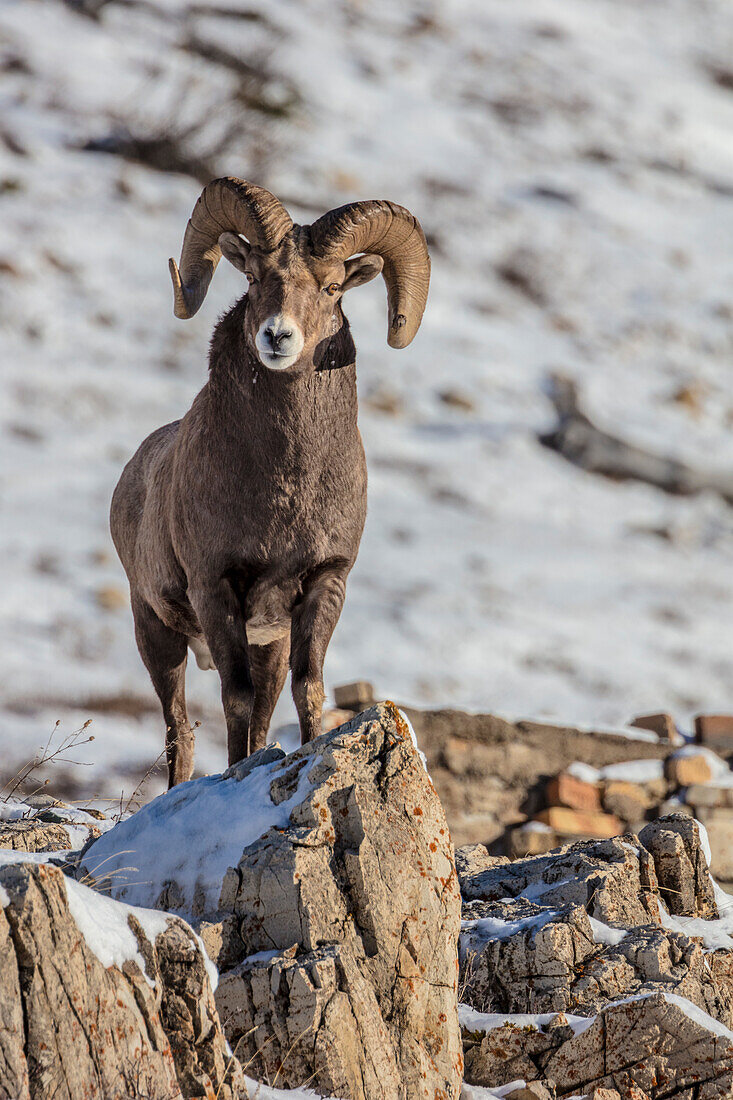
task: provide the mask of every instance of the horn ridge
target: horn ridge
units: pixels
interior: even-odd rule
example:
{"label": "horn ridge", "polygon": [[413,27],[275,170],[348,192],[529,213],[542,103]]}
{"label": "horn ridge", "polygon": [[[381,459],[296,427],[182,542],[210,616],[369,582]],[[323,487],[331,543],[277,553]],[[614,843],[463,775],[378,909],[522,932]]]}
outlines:
{"label": "horn ridge", "polygon": [[185,231],[179,266],[172,259],[169,263],[174,291],[174,312],[177,317],[185,319],[192,317],[201,306],[221,256],[218,239],[223,232],[230,231],[243,235],[253,244],[267,250],[273,250],[293,226],[292,219],[278,199],[265,189],[236,177],[222,177],[211,182],[205,187],[195,205]]}
{"label": "horn ridge", "polygon": [[337,208],[320,217],[310,228],[314,254],[321,257],[345,260],[356,253],[371,252],[381,256],[385,261],[383,273],[388,295],[388,342],[392,347],[403,348],[409,344],[419,328],[427,299],[430,275],[430,261],[424,234],[417,218],[405,208],[386,200],[365,200]]}

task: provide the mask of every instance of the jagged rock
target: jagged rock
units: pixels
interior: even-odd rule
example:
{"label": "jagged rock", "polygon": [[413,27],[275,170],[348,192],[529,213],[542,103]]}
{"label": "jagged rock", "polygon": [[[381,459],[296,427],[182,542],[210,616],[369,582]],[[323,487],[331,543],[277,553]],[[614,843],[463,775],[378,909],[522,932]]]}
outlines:
{"label": "jagged rock", "polygon": [[536,1082],[525,1083],[510,1091],[504,1093],[504,1100],[555,1100],[556,1093],[554,1088],[550,1089],[545,1085],[540,1082]]}
{"label": "jagged rock", "polygon": [[600,1087],[615,1088],[623,1098],[634,1096],[633,1089],[639,1089],[652,1100],[673,1095],[705,1100],[729,1097],[733,1092],[733,1033],[691,1010],[691,1006],[657,993],[647,997],[610,1006],[597,1016],[592,1025],[549,1054],[542,1072],[557,1082],[559,1088],[584,1092]]}
{"label": "jagged rock", "polygon": [[[94,866],[103,866],[112,895],[141,904],[156,904],[196,912],[211,941],[235,928],[247,958],[222,977],[216,998],[228,1037],[244,1062],[259,1057],[262,1073],[270,1066],[271,1050],[287,1054],[277,1080],[287,1087],[311,1082],[314,1089],[360,1100],[407,1100],[459,1095],[462,1061],[456,1002],[460,899],[451,843],[441,804],[411,739],[409,727],[393,704],[381,704],[287,756],[272,746],[218,777],[206,777],[169,792],[105,835],[87,851],[80,873],[94,874]],[[130,886],[115,872],[130,863],[142,867]],[[207,824],[226,820],[226,834]]]}
{"label": "jagged rock", "polygon": [[733,988],[728,981],[715,978],[708,961],[708,957],[699,942],[681,933],[649,925],[630,930],[619,942],[604,947],[583,960],[582,972],[572,983],[568,999],[568,1010],[583,1015],[591,1015],[613,1000],[654,992],[669,992],[683,997],[726,1026],[731,1026],[731,996]]}
{"label": "jagged rock", "polygon": [[[319,998],[305,1010],[312,1028],[300,1045],[301,1061],[285,1065],[279,1078],[292,1086],[315,1075],[319,1086],[339,1095],[375,1100],[379,1097],[433,1097],[437,1089],[454,1096],[459,1088],[461,1056],[455,1008],[456,971],[455,956],[460,900],[449,835],[442,809],[396,708],[381,705],[288,757],[289,767],[271,786],[271,798],[280,802],[296,788],[301,768],[311,763],[309,793],[290,813],[290,827],[271,831],[246,848],[237,868],[238,886],[230,902],[240,919],[240,934],[249,953],[298,945],[297,958],[287,964],[287,980],[277,959],[260,965],[260,976],[247,979],[282,991],[295,988],[300,996],[325,969],[336,997],[324,1016]],[[246,1035],[260,1017],[244,1013],[238,1026],[228,1030],[231,1043],[239,1042],[245,1062],[261,1046],[262,1032]],[[335,948],[328,964],[317,954],[326,944]],[[223,982],[217,1001],[223,1006],[226,986]]]}
{"label": "jagged rock", "polygon": [[296,944],[290,953],[281,952],[269,959],[250,958],[222,977],[216,1004],[237,1056],[247,1063],[250,1071],[258,1079],[308,1080],[317,1066],[319,1091],[342,1097],[376,1098],[421,1095],[404,1091],[394,1038],[384,1020],[372,986],[348,947],[331,945],[296,955]]}
{"label": "jagged rock", "polygon": [[[731,998],[733,988],[719,963],[716,979],[700,944],[682,933],[647,924],[627,931],[594,926],[610,942],[600,943],[583,906],[546,907],[520,900],[497,903],[473,902],[465,906],[460,948],[462,1001],[482,1012],[534,1013],[568,1012],[588,1016],[615,999],[659,991],[683,996],[728,1027],[731,1023]],[[723,955],[733,958],[732,952],[718,952]]]}
{"label": "jagged rock", "polygon": [[719,916],[710,877],[707,860],[702,848],[698,824],[694,819],[682,814],[673,814],[646,825],[639,835],[639,840],[652,856],[661,895],[672,914],[698,916],[708,919]]}
{"label": "jagged rock", "polygon": [[530,1082],[543,1079],[543,1066],[553,1048],[559,1047],[574,1034],[570,1028],[561,1028],[554,1031],[545,1028],[541,1029],[534,1023],[509,1021],[502,1023],[498,1022],[487,1032],[464,1027],[463,1031],[465,1070],[465,1080],[471,1084],[493,1087],[499,1087],[520,1079]]}
{"label": "jagged rock", "polygon": [[[609,1089],[623,1100],[662,1100],[673,1095],[688,1100],[712,1100],[733,1095],[733,956],[723,922],[705,927],[703,921],[719,916],[699,828],[695,821],[679,813],[647,825],[639,836],[577,844],[546,856],[498,864],[477,850],[458,862],[466,900],[460,944],[462,997],[471,1007],[462,1010],[466,1081],[497,1088],[520,1078],[567,1094],[599,1095]],[[678,925],[691,933],[675,930],[664,905],[678,914]]]}
{"label": "jagged rock", "polygon": [[541,900],[542,905],[557,908],[572,905],[584,907],[589,915],[605,923],[629,926],[648,923],[659,923],[659,910],[655,899],[656,883],[654,864],[646,849],[639,846],[634,836],[576,843],[553,853],[496,865],[487,861],[483,870],[475,860],[472,871],[461,875],[460,885],[463,898],[490,901],[521,897],[527,900]]}
{"label": "jagged rock", "polygon": [[464,1029],[467,1082],[496,1088],[521,1078],[555,1086],[559,1095],[604,1096],[600,1090],[615,1090],[621,1100],[661,1100],[673,1096],[687,1100],[721,1100],[733,1094],[733,1033],[681,998],[657,993],[609,1005],[587,1023],[576,1019],[570,1026],[562,1014],[550,1020],[541,1017],[536,1024],[506,1022],[487,1031]]}
{"label": "jagged rock", "polygon": [[220,971],[226,971],[231,969],[244,959],[247,953],[239,933],[239,922],[235,914],[226,914],[218,921],[198,920],[192,920],[192,926],[204,944],[208,957]]}
{"label": "jagged rock", "polygon": [[66,879],[61,870],[49,864],[10,863],[0,867],[0,967],[3,995],[0,999],[0,1096],[21,1100],[79,1100],[126,1100],[131,1096],[149,1096],[166,1100],[217,1095],[228,1100],[241,1093],[241,1070],[229,1062],[202,954],[190,930],[180,919],[131,910]]}
{"label": "jagged rock", "polygon": [[489,866],[497,866],[504,865],[510,862],[508,857],[504,856],[495,857],[490,855],[486,847],[481,844],[473,844],[460,847],[455,850],[455,861],[457,873],[460,879],[466,878],[472,874],[483,871]]}
{"label": "jagged rock", "polygon": [[6,849],[29,852],[63,851],[81,847],[86,841],[100,836],[100,828],[90,823],[79,824],[70,822],[64,824],[56,820],[50,822],[39,820],[14,820],[0,823],[0,849]]}
{"label": "jagged rock", "polygon": [[563,906],[556,910],[529,902],[516,901],[496,903],[473,902],[466,905],[460,943],[462,1001],[483,1012],[543,1013],[569,1010],[572,1001],[572,987],[578,967],[596,949],[587,913],[582,906]]}

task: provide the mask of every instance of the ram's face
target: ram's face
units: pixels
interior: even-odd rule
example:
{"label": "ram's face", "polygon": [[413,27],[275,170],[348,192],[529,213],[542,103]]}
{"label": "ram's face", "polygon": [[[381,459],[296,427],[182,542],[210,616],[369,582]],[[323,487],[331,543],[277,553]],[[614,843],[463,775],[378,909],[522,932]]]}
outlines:
{"label": "ram's face", "polygon": [[269,370],[284,371],[312,366],[315,350],[321,342],[335,334],[341,323],[340,300],[346,290],[374,278],[382,270],[382,259],[375,256],[360,256],[345,262],[321,261],[310,255],[307,246],[289,234],[274,251],[267,252],[250,245],[235,233],[225,233],[218,239],[222,252],[246,277],[249,285],[245,327],[246,336],[262,364]]}

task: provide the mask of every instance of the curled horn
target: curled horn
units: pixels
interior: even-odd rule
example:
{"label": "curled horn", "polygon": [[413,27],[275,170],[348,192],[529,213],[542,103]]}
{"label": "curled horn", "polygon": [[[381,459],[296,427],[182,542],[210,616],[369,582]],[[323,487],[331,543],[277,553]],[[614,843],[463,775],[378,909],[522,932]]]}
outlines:
{"label": "curled horn", "polygon": [[352,203],[331,211],[320,218],[310,227],[314,255],[327,259],[344,259],[361,252],[377,254],[384,259],[383,275],[388,292],[388,342],[391,347],[404,348],[412,341],[420,325],[427,299],[430,275],[430,263],[425,236],[417,219],[405,208],[383,199]]}
{"label": "curled horn", "polygon": [[195,206],[185,232],[179,267],[171,257],[169,265],[174,291],[174,312],[177,318],[190,319],[201,306],[222,253],[218,243],[219,236],[226,231],[242,234],[251,243],[266,250],[274,249],[294,223],[278,199],[265,189],[234,177],[216,179],[205,187]]}

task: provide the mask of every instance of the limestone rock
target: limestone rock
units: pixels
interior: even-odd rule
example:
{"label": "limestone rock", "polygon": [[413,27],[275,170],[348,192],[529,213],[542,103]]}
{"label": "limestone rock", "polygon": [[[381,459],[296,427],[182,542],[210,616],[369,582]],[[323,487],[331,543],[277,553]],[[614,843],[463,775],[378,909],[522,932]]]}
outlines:
{"label": "limestone rock", "polygon": [[331,945],[300,954],[281,952],[268,959],[253,957],[224,975],[217,993],[217,1005],[236,1055],[248,1065],[248,1072],[260,1080],[307,1081],[316,1067],[320,1093],[368,1100],[411,1095],[403,1090],[395,1042],[383,1018],[371,984],[348,947]]}
{"label": "limestone rock", "polygon": [[80,825],[68,823],[70,827],[57,821],[49,822],[36,819],[0,822],[0,849],[8,849],[28,852],[61,851],[79,848],[87,841],[100,835],[99,827],[89,824]]}
{"label": "limestone rock", "polygon": [[584,781],[567,772],[562,772],[547,783],[545,791],[548,806],[559,806],[585,812],[596,812],[601,810],[601,803],[600,790],[598,784]]}
{"label": "limestone rock", "polygon": [[[0,999],[0,1096],[36,1100],[52,1096],[57,1100],[119,1100],[142,1095],[168,1100],[215,1095],[232,1100],[242,1084],[240,1067],[230,1066],[201,952],[189,928],[177,918],[153,918],[167,926],[149,937],[135,914],[107,899],[98,899],[107,907],[102,914],[92,908],[93,939],[88,942],[77,921],[98,896],[75,883],[68,883],[60,869],[49,864],[12,864],[0,866],[0,967],[3,995]],[[68,887],[74,889],[77,917],[73,916]],[[127,955],[120,945],[126,937],[134,947]],[[111,953],[109,958],[98,957],[99,950]]]}
{"label": "limestone rock", "polygon": [[682,756],[672,755],[665,760],[665,776],[675,787],[686,787],[692,784],[703,784],[709,782],[712,778],[712,771],[709,761],[702,752],[697,755]]}
{"label": "limestone rock", "polygon": [[551,1053],[543,1067],[543,1073],[568,1089],[584,1092],[600,1087],[615,1088],[623,1098],[631,1096],[633,1088],[653,1099],[671,1095],[684,1095],[683,1090],[688,1088],[690,1099],[711,1100],[733,1094],[733,1033],[691,1013],[686,1003],[675,1001],[661,994],[654,995],[610,1006],[598,1015],[589,1027]]}
{"label": "limestone rock", "polygon": [[497,1088],[520,1079],[530,1082],[544,1079],[543,1067],[554,1048],[561,1048],[565,1042],[573,1037],[572,1029],[568,1027],[554,1030],[539,1027],[534,1023],[506,1021],[502,1023],[497,1021],[496,1026],[485,1032],[464,1027],[463,1033],[465,1065],[465,1079],[469,1084]]}
{"label": "limestone rock", "polygon": [[560,908],[568,905],[583,906],[589,915],[605,923],[629,926],[659,922],[658,906],[653,896],[657,890],[654,864],[650,855],[633,837],[579,842],[548,854],[496,865],[486,864],[483,870],[476,868],[461,876],[461,892],[464,900],[498,901],[508,898],[526,897],[527,901],[541,897],[543,906]]}
{"label": "limestone rock", "polygon": [[733,1033],[707,1016],[682,998],[658,993],[609,1005],[586,1025],[569,1027],[563,1014],[554,1018],[558,1026],[542,1017],[540,1026],[507,1022],[484,1033],[464,1029],[467,1082],[497,1088],[517,1079],[554,1085],[559,1095],[586,1095],[592,1097],[618,1096],[625,1100],[661,1100],[673,1096],[693,1100],[721,1100],[733,1094]]}
{"label": "limestone rock", "polygon": [[725,807],[709,809],[701,806],[698,810],[697,816],[706,829],[711,850],[713,854],[711,870],[716,878],[729,883],[733,878],[733,810]]}
{"label": "limestone rock", "polygon": [[607,812],[615,815],[632,825],[643,822],[646,814],[654,805],[655,799],[644,785],[622,780],[608,780],[603,787],[603,806]]}
{"label": "limestone rock", "polygon": [[[322,736],[288,758],[289,769],[270,791],[276,801],[292,790],[302,767],[309,766],[310,789],[302,802],[291,810],[289,828],[273,830],[246,848],[237,868],[238,885],[230,901],[248,954],[297,945],[297,954],[283,978],[278,961],[267,964],[279,989],[307,986],[327,965],[316,953],[326,945],[335,948],[327,967],[332,988],[341,994],[324,1016],[316,1004],[306,1011],[316,1030],[301,1046],[301,1060],[286,1064],[279,1078],[287,1085],[298,1085],[315,1073],[318,1086],[349,1097],[431,1097],[439,1090],[456,1097],[460,1087],[461,1053],[455,1003],[457,983],[456,951],[461,899],[443,810],[397,709],[385,703],[365,713],[338,730]],[[263,1036],[242,1037],[259,1019],[245,1015],[237,1029],[227,1031],[231,1042],[242,1041],[245,1062]],[[374,1067],[372,1088],[334,1068],[348,1063]],[[221,1007],[228,983],[222,982],[217,1001]],[[359,1029],[341,1029],[354,1018]],[[342,1049],[347,1039],[352,1049],[347,1058]]]}
{"label": "limestone rock", "polygon": [[677,730],[673,717],[665,712],[637,716],[628,724],[633,728],[645,729],[656,733],[660,740],[669,742],[674,745],[684,744],[684,740]]}
{"label": "limestone rock", "polygon": [[536,815],[536,819],[552,828],[559,835],[565,837],[614,837],[623,832],[623,822],[612,814],[600,812],[575,810],[560,806],[551,806]]}
{"label": "limestone rock", "polygon": [[484,870],[491,865],[507,865],[510,861],[506,856],[492,857],[485,846],[481,844],[470,844],[455,849],[455,863],[459,879]]}
{"label": "limestone rock", "polygon": [[648,824],[639,834],[640,843],[648,850],[652,857],[661,894],[669,910],[672,914],[698,916],[708,919],[717,917],[718,913],[706,858],[702,848],[699,828],[695,820],[683,814],[672,814]]}
{"label": "limestone rock", "polygon": [[584,959],[581,974],[573,980],[568,997],[568,1010],[581,1015],[591,1015],[612,1001],[653,992],[664,992],[683,997],[729,1028],[733,1021],[731,1014],[732,986],[725,980],[716,979],[709,964],[707,955],[699,942],[681,933],[648,925],[632,929],[617,943],[597,948]]}
{"label": "limestone rock", "polygon": [[513,858],[544,854],[552,850],[560,845],[560,841],[553,828],[543,823],[536,821],[531,821],[510,830],[509,848]]}
{"label": "limestone rock", "polygon": [[595,948],[589,919],[583,906],[544,907],[528,902],[517,901],[497,903],[473,902],[465,906],[460,946],[462,1001],[483,1012],[543,1013],[569,1010],[572,1003],[572,987],[578,969]]}
{"label": "limestone rock", "polygon": [[[730,1026],[733,987],[719,962],[717,979],[699,942],[683,934],[649,924],[627,930],[592,925],[583,906],[547,907],[521,900],[497,903],[474,902],[466,904],[460,941],[461,1001],[482,1012],[535,1013],[567,1012],[590,1016],[612,1001],[659,991],[682,996],[725,1025]],[[733,953],[720,951],[719,955],[733,958]]]}
{"label": "limestone rock", "polygon": [[[462,1056],[456,1004],[458,939],[461,903],[451,841],[442,807],[400,712],[391,704],[380,704],[336,730],[323,734],[287,757],[273,745],[224,773],[174,788],[107,833],[87,851],[80,873],[103,867],[111,894],[130,902],[196,912],[198,926],[225,970],[216,995],[227,1036],[245,1063],[252,1058],[263,1074],[272,1068],[271,1057],[288,1052],[277,1081],[288,1087],[308,1084],[317,1091],[360,1100],[414,1100],[459,1096]],[[142,868],[129,885],[121,872],[129,864]]]}
{"label": "limestone rock", "polygon": [[201,938],[209,958],[220,971],[230,970],[245,958],[246,950],[239,934],[239,922],[234,914],[224,914],[220,920],[192,920],[191,925]]}

